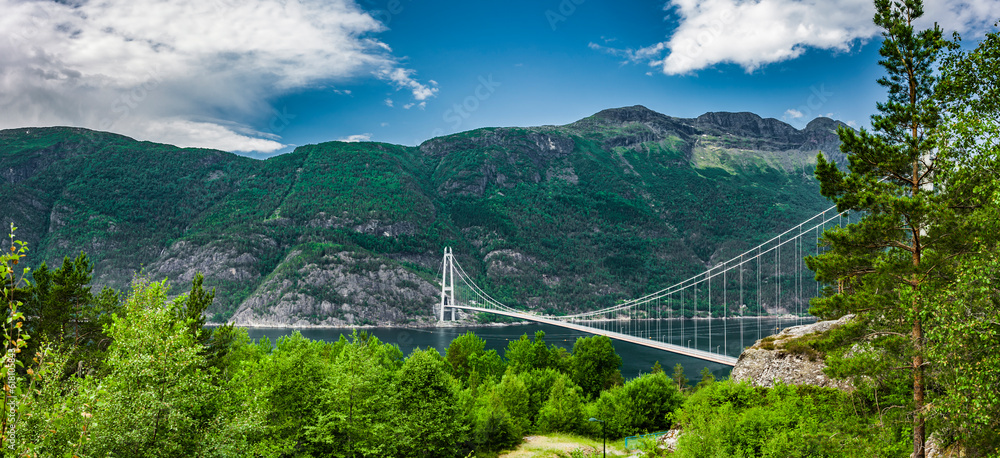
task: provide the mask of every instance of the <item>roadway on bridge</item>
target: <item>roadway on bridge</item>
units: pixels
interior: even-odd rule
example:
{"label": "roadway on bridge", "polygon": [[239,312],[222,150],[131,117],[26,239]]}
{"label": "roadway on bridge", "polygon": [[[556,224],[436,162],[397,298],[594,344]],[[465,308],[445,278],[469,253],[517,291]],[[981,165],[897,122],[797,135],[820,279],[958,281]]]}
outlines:
{"label": "roadway on bridge", "polygon": [[446,307],[465,310],[503,315],[530,321],[538,322],[597,335],[602,335],[617,340],[653,348],[734,367],[738,359],[730,356],[685,347],[600,329],[576,324],[532,314],[514,312],[463,305],[450,305]]}

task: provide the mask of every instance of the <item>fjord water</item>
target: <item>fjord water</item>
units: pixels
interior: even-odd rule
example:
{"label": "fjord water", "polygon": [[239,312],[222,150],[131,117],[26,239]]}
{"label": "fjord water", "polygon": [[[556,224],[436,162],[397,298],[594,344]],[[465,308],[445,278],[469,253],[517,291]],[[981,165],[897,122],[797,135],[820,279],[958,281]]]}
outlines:
{"label": "fjord water", "polygon": [[[632,335],[637,331],[643,335],[678,345],[686,345],[688,340],[699,349],[709,351],[723,351],[732,356],[738,356],[744,347],[751,346],[759,338],[774,334],[786,327],[810,323],[815,319],[777,318],[745,318],[741,319],[704,319],[646,320],[632,322]],[[591,334],[543,324],[532,323],[501,326],[444,326],[429,328],[408,328],[378,327],[361,329],[386,343],[398,345],[404,354],[408,354],[415,348],[434,348],[444,354],[452,339],[471,330],[486,341],[486,348],[495,350],[502,355],[509,341],[514,340],[525,334],[532,336],[538,331],[545,331],[545,341],[571,350],[577,338],[590,336]],[[649,372],[657,360],[669,375],[675,364],[682,363],[687,377],[696,381],[700,370],[706,366],[717,378],[728,377],[731,367],[625,342],[613,341],[617,352],[623,358],[622,373],[626,380]],[[341,328],[248,328],[249,335],[254,341],[266,336],[273,344],[282,336],[289,335],[298,330],[305,337],[313,340],[336,341],[343,335],[349,336],[353,329]],[[627,322],[621,331],[629,331]]]}

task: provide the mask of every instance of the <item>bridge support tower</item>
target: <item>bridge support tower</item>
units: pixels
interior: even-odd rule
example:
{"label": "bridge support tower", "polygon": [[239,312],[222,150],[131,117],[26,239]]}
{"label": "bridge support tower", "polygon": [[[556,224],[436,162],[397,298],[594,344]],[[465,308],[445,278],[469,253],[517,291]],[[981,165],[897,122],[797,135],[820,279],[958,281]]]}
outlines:
{"label": "bridge support tower", "polygon": [[455,304],[454,267],[454,263],[452,251],[451,247],[446,247],[444,253],[442,272],[442,284],[439,321],[450,321],[446,316],[446,311],[450,311],[450,320],[455,321],[455,309],[451,307]]}

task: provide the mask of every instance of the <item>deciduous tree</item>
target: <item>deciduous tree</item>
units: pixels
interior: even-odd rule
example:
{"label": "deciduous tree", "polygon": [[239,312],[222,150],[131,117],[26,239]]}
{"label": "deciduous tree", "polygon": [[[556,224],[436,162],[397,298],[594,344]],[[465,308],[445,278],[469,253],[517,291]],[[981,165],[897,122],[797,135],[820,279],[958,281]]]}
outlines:
{"label": "deciduous tree", "polygon": [[623,383],[623,379],[620,371],[622,359],[616,352],[610,338],[603,336],[579,337],[573,346],[572,371],[571,376],[573,380],[583,391],[584,395],[590,398],[596,398],[601,391]]}
{"label": "deciduous tree", "polygon": [[987,35],[974,50],[966,51],[956,45],[944,60],[938,92],[944,115],[940,152],[945,160],[941,175],[946,184],[952,205],[968,209],[964,222],[969,229],[966,243],[969,254],[959,261],[953,282],[938,289],[929,298],[933,325],[927,332],[929,355],[936,363],[934,375],[942,393],[931,412],[941,419],[939,437],[960,442],[967,453],[973,456],[994,455],[1000,447],[1000,395],[995,387],[1000,386],[1000,355],[996,350],[1000,344],[1000,240],[1000,96],[1000,32]]}
{"label": "deciduous tree", "polygon": [[457,456],[468,430],[459,407],[457,392],[457,382],[448,373],[443,360],[435,349],[413,351],[396,374],[392,387],[393,399],[392,403],[393,433],[387,440],[391,442],[393,449],[390,455],[401,456],[433,456],[446,457]]}

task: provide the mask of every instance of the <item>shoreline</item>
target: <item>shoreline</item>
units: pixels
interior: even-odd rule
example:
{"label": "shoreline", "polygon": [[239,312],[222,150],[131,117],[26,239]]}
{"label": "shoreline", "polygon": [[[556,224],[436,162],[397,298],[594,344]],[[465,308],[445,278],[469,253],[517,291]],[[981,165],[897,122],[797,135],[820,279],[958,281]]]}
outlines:
{"label": "shoreline", "polygon": [[[528,325],[535,323],[534,321],[521,321],[509,323],[482,323],[450,321],[446,322],[434,322],[434,324],[415,324],[411,323],[376,325],[254,325],[244,325],[234,324],[234,326],[250,329],[344,329],[405,328],[422,329],[452,327],[489,328],[496,327],[521,326]],[[818,320],[817,316],[799,317],[792,315],[782,315],[765,317],[751,316],[717,318],[701,317],[681,318],[639,319],[633,320],[638,322],[645,321],[655,321],[659,320],[666,321],[693,320],[703,321],[712,320],[746,320],[767,319],[790,320],[798,319],[809,320]],[[585,320],[589,322],[612,322],[625,320],[604,319],[606,320]],[[205,326],[214,327],[221,327],[223,323],[206,322]]]}
{"label": "shoreline", "polygon": [[[523,321],[512,323],[467,323],[445,322],[448,324],[438,324],[416,325],[411,323],[397,324],[373,325],[263,325],[250,325],[234,324],[235,327],[239,327],[251,329],[363,329],[386,328],[409,329],[424,329],[448,327],[499,327],[528,325],[535,322],[530,321]],[[214,327],[219,327],[223,325],[219,323],[206,323],[205,326]]]}

